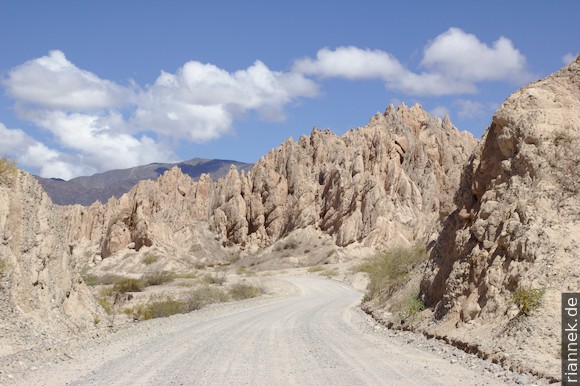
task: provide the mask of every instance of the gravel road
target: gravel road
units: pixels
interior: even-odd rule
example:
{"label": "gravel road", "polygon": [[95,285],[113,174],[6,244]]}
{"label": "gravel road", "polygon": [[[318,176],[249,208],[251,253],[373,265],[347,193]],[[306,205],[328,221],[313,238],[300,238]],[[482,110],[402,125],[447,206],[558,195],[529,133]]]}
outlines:
{"label": "gravel road", "polygon": [[293,295],[227,305],[204,311],[141,323],[136,327],[112,335],[97,344],[90,345],[71,354],[68,360],[44,365],[13,378],[13,384],[60,385],[185,385],[193,384],[228,385],[465,385],[502,384],[498,379],[449,360],[433,353],[377,333],[367,316],[355,307],[363,294],[342,283],[332,280],[305,277],[284,279],[298,288]]}

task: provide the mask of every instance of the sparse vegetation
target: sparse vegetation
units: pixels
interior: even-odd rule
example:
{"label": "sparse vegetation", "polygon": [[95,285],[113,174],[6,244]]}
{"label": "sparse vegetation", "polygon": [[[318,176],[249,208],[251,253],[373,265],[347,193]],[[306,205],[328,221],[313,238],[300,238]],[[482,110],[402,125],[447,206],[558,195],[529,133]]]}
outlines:
{"label": "sparse vegetation", "polygon": [[293,250],[298,248],[299,244],[300,243],[292,239],[290,240],[285,241],[287,242],[277,244],[275,248],[274,249],[275,252],[279,252],[284,250]]}
{"label": "sparse vegetation", "polygon": [[198,270],[202,270],[206,267],[204,263],[200,262],[196,262],[194,265],[194,268]]}
{"label": "sparse vegetation", "polygon": [[108,297],[104,296],[101,296],[97,298],[97,301],[107,314],[112,314],[113,312],[113,307]]}
{"label": "sparse vegetation", "polygon": [[113,288],[113,292],[119,293],[136,292],[141,292],[145,286],[142,280],[129,278],[125,278],[114,284]]}
{"label": "sparse vegetation", "polygon": [[123,310],[126,314],[130,315],[134,318],[140,320],[146,320],[154,318],[164,317],[187,312],[186,310],[185,303],[180,301],[167,298],[169,299],[155,301],[145,304],[138,305],[131,309]]}
{"label": "sparse vegetation", "polygon": [[333,270],[322,270],[319,274],[322,276],[326,276],[324,277],[330,278],[338,275],[338,271],[335,269],[331,269]]}
{"label": "sparse vegetation", "polygon": [[250,284],[244,283],[238,283],[233,285],[229,292],[230,296],[235,300],[240,300],[252,298],[260,296],[262,294],[262,290],[258,287]]}
{"label": "sparse vegetation", "polygon": [[237,254],[231,255],[228,260],[229,264],[233,264],[239,261],[241,258],[240,254],[239,253]]}
{"label": "sparse vegetation", "polygon": [[154,271],[146,273],[142,276],[141,280],[145,286],[152,286],[165,284],[170,282],[174,280],[174,276],[171,272],[165,271]]}
{"label": "sparse vegetation", "polygon": [[203,280],[202,278],[203,283],[208,284],[212,284],[223,285],[226,281],[227,280],[225,272],[216,272],[212,275],[213,274],[208,274],[204,275]]}
{"label": "sparse vegetation", "polygon": [[312,273],[317,272],[319,272],[325,269],[323,267],[319,265],[314,265],[316,266],[312,266],[307,269],[308,272]]}
{"label": "sparse vegetation", "polygon": [[150,253],[146,253],[141,259],[141,262],[146,265],[150,265],[153,264],[159,260],[159,256]]}
{"label": "sparse vegetation", "polygon": [[207,305],[215,303],[226,302],[230,300],[229,294],[218,288],[210,286],[206,284],[196,288],[191,294],[187,300],[186,299],[185,305],[187,312],[199,309]]}
{"label": "sparse vegetation", "polygon": [[84,269],[81,275],[86,284],[90,286],[103,285],[108,285],[115,284],[120,281],[124,279],[124,277],[119,275],[108,273],[104,275],[97,275],[86,272]]}
{"label": "sparse vegetation", "polygon": [[240,276],[248,273],[246,266],[242,266],[244,265],[240,266],[236,269],[236,274]]}
{"label": "sparse vegetation", "polygon": [[4,259],[0,259],[0,276],[3,276],[5,272],[7,272],[10,267],[10,264],[6,261]]}
{"label": "sparse vegetation", "polygon": [[427,259],[427,255],[425,249],[419,246],[408,248],[398,248],[385,252],[376,255],[367,261],[358,266],[358,271],[365,272],[369,275],[370,282],[367,289],[365,300],[371,300],[380,297],[384,299],[389,297],[406,282],[410,271]]}
{"label": "sparse vegetation", "polygon": [[7,157],[3,157],[1,158],[0,159],[0,182],[4,182],[5,181],[9,178],[16,173],[17,169],[15,161],[5,158]]}
{"label": "sparse vegetation", "polygon": [[178,279],[176,278],[191,279],[195,278],[198,276],[197,272],[186,272],[182,273],[175,273],[173,274],[173,278]]}
{"label": "sparse vegetation", "polygon": [[528,316],[541,305],[541,297],[545,294],[545,289],[536,289],[528,287],[520,286],[513,292],[512,296],[513,302],[517,305],[519,309],[521,314]]}
{"label": "sparse vegetation", "polygon": [[426,309],[426,307],[422,299],[415,293],[401,303],[396,305],[390,309],[393,311],[397,311],[397,318],[401,324],[406,321],[411,323],[415,321],[416,318],[419,313]]}

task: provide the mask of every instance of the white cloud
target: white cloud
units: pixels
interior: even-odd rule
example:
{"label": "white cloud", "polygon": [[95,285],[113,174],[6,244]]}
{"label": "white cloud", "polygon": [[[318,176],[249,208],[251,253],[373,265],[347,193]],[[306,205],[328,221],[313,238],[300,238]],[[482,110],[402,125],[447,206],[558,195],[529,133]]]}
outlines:
{"label": "white cloud", "polygon": [[574,54],[570,52],[563,55],[562,60],[563,64],[566,65],[570,64],[575,61],[579,54]]}
{"label": "white cloud", "polygon": [[434,41],[427,46],[421,63],[429,72],[440,74],[449,79],[475,83],[484,81],[513,80],[517,82],[524,82],[530,79],[530,75],[526,70],[526,59],[513,45],[510,40],[502,36],[490,46],[480,41],[475,35],[466,33],[458,28],[451,28],[447,31],[436,37]]}
{"label": "white cloud", "polygon": [[326,48],[319,50],[316,55],[316,59],[305,58],[295,61],[293,71],[300,73],[325,77],[340,77],[353,80],[378,78],[387,80],[400,76],[406,73],[406,69],[400,64],[398,60],[388,53],[380,50],[375,50],[363,49],[351,46],[343,46],[333,50]]}
{"label": "white cloud", "polygon": [[284,119],[284,107],[299,97],[312,97],[318,93],[318,86],[312,81],[300,74],[286,73],[272,71],[259,60],[246,69],[230,73],[213,65],[190,60],[174,74],[163,72],[156,81],[141,95],[135,117],[135,123],[144,129],[179,138],[184,138],[194,142],[204,142],[221,136],[231,130],[233,119],[250,111],[256,111],[263,119],[274,120]]}
{"label": "white cloud", "polygon": [[108,124],[122,118],[114,114],[103,116],[79,113],[67,113],[60,111],[34,111],[27,114],[28,119],[41,127],[48,129],[65,149],[69,149],[82,156],[83,163],[91,166],[98,171],[132,167],[137,165],[155,162],[167,162],[176,159],[171,151],[160,143],[156,143],[152,138],[143,135],[140,139],[117,130]]}
{"label": "white cloud", "polygon": [[51,51],[48,55],[28,61],[11,70],[6,79],[2,82],[10,96],[20,102],[44,107],[77,111],[84,110],[93,110],[119,106],[126,104],[131,100],[133,92],[129,89],[121,86],[111,81],[101,79],[93,73],[80,69],[70,62],[61,51]]}
{"label": "white cloud", "polygon": [[293,68],[295,72],[323,77],[336,77],[348,79],[380,79],[384,81],[387,88],[399,90],[412,95],[444,95],[477,93],[479,82],[504,81],[522,83],[532,78],[526,68],[526,59],[513,45],[509,39],[501,37],[490,46],[479,40],[475,35],[466,33],[459,28],[451,28],[439,35],[424,49],[421,64],[423,72],[414,72],[404,66],[390,53],[378,50],[361,49],[356,47],[339,47],[334,50],[324,48],[318,51],[315,59],[307,58],[296,60]]}
{"label": "white cloud", "polygon": [[461,119],[481,119],[489,117],[495,110],[499,107],[497,103],[476,101],[477,100],[461,99],[456,99],[453,104],[458,107],[457,116]]}
{"label": "white cloud", "polygon": [[443,106],[437,106],[431,110],[430,113],[435,116],[440,118],[444,118],[447,115],[449,115],[449,111],[447,107]]}
{"label": "white cloud", "polygon": [[312,97],[318,94],[318,84],[301,74],[272,71],[260,61],[245,69],[230,73],[214,65],[191,61],[186,63],[174,74],[163,71],[154,84],[141,88],[136,85],[125,87],[79,68],[69,61],[61,51],[51,51],[48,55],[28,61],[12,69],[2,82],[9,96],[16,100],[15,109],[20,117],[49,131],[52,140],[60,145],[59,151],[51,149],[20,131],[10,131],[10,142],[27,140],[28,145],[22,145],[19,155],[25,164],[41,170],[41,174],[69,178],[83,173],[130,167],[151,162],[173,161],[175,157],[168,143],[168,139],[180,139],[192,142],[203,142],[218,138],[231,131],[235,120],[252,111],[268,121],[285,119],[284,108],[300,97]]}
{"label": "white cloud", "polygon": [[49,148],[28,135],[23,131],[19,129],[10,129],[0,122],[0,136],[3,140],[0,143],[0,153],[4,156],[14,159],[20,165],[37,169],[40,176],[47,177],[52,177],[57,176],[64,179],[68,179],[82,174],[86,174],[94,170],[89,168],[83,167],[83,164],[63,154],[56,150]]}

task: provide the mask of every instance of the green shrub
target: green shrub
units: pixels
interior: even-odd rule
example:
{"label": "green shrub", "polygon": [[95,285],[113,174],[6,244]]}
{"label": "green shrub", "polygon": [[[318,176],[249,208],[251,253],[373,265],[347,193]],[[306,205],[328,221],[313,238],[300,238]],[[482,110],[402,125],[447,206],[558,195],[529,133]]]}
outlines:
{"label": "green shrub", "polygon": [[190,311],[200,309],[205,306],[211,304],[215,303],[226,302],[230,300],[229,295],[221,289],[209,286],[210,285],[203,285],[193,290],[193,291],[188,298],[185,303],[185,307],[186,311]]}
{"label": "green shrub", "polygon": [[152,271],[154,272],[149,272],[143,275],[141,279],[145,286],[152,286],[165,284],[174,280],[174,276],[171,272],[165,271]]}
{"label": "green shrub", "polygon": [[115,283],[113,287],[113,291],[118,293],[137,292],[141,292],[145,286],[142,280],[137,279],[125,278]]}
{"label": "green shrub", "polygon": [[141,262],[146,265],[150,265],[158,261],[159,259],[160,258],[156,255],[150,253],[146,253],[141,259]]}
{"label": "green shrub", "polygon": [[397,311],[397,317],[400,323],[407,321],[413,322],[418,314],[426,309],[426,307],[423,301],[418,294],[412,294],[409,298],[398,304],[392,305],[391,310],[393,312]]}
{"label": "green shrub", "polygon": [[260,296],[262,294],[262,290],[256,286],[244,283],[238,283],[233,285],[229,292],[230,296],[235,300],[240,300],[252,298]]}
{"label": "green shrub", "polygon": [[323,267],[319,265],[314,265],[316,266],[312,266],[307,269],[308,272],[312,273],[322,271],[325,269]]}
{"label": "green shrub", "polygon": [[240,266],[236,269],[236,274],[241,276],[242,275],[247,274],[247,270],[246,266],[242,266],[244,265]]}
{"label": "green shrub", "polygon": [[205,267],[206,267],[204,263],[200,262],[197,262],[194,264],[194,268],[200,270],[205,269]]}
{"label": "green shrub", "polygon": [[545,294],[545,289],[535,289],[528,287],[524,287],[520,286],[513,292],[512,297],[513,300],[520,310],[520,313],[527,316],[541,305],[541,297]]}
{"label": "green shrub", "polygon": [[357,267],[358,271],[365,272],[369,275],[370,282],[367,288],[365,299],[370,300],[380,297],[386,298],[390,297],[393,293],[407,282],[409,273],[413,269],[419,264],[423,262],[428,258],[425,249],[419,246],[408,248],[398,248],[378,254]]}

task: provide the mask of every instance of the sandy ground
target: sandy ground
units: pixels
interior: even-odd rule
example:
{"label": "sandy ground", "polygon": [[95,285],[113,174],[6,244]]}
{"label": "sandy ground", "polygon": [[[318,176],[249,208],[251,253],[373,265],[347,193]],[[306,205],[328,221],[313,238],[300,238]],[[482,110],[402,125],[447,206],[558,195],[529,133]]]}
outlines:
{"label": "sandy ground", "polygon": [[70,359],[63,362],[37,364],[25,372],[12,374],[5,384],[32,385],[160,385],[164,384],[259,385],[352,385],[356,384],[381,385],[492,385],[502,384],[499,379],[442,357],[436,353],[426,351],[380,333],[370,319],[356,307],[363,294],[342,282],[312,277],[290,277],[283,279],[296,287],[287,296],[266,298],[222,305],[197,312],[139,323],[137,327],[124,330],[109,336],[89,347],[84,347],[70,354]]}

